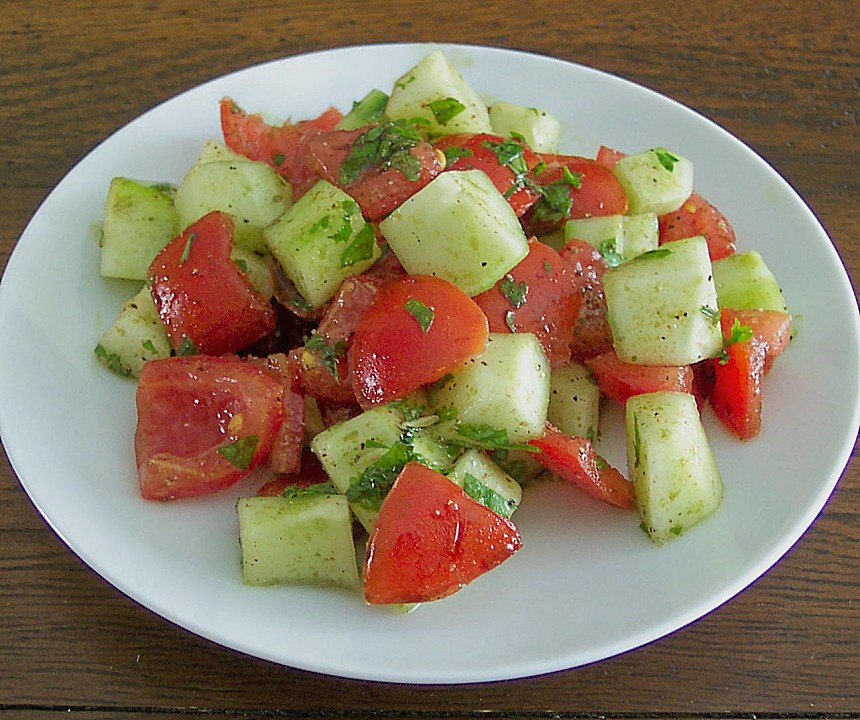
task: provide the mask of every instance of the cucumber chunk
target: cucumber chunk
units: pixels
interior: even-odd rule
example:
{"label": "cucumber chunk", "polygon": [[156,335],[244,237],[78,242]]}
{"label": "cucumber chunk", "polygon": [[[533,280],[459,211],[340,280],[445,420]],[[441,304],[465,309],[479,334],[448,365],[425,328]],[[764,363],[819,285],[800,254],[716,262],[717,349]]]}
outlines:
{"label": "cucumber chunk", "polygon": [[452,407],[461,423],[486,425],[505,430],[510,443],[519,443],[543,435],[546,423],[550,389],[550,367],[542,347],[536,337],[529,333],[506,334],[490,333],[486,348],[482,354],[467,363],[465,367],[447,378],[430,396],[434,408]]}
{"label": "cucumber chunk", "polygon": [[450,281],[472,296],[488,290],[528,254],[528,242],[519,219],[485,173],[478,170],[443,172],[405,202],[380,223],[379,228],[400,261],[409,273],[434,275]]}
{"label": "cucumber chunk", "polygon": [[731,255],[713,262],[713,271],[719,307],[738,309],[754,309],[786,312],[787,308],[780,288],[774,276],[759,253],[755,250]]}
{"label": "cucumber chunk", "polygon": [[693,189],[693,165],[691,161],[664,148],[656,148],[624,157],[612,169],[628,196],[630,214],[653,213],[660,215],[675,211],[689,198]]}
{"label": "cucumber chunk", "polygon": [[295,286],[300,295],[314,308],[318,308],[334,296],[344,279],[365,272],[381,254],[372,225],[365,222],[358,205],[346,192],[321,179],[276,221],[263,230],[263,239],[286,276]]}
{"label": "cucumber chunk", "polygon": [[235,219],[237,245],[259,252],[267,252],[262,237],[262,229],[278,219],[292,203],[292,192],[289,185],[267,164],[244,159],[240,161],[225,159],[198,163],[189,170],[176,190],[175,205],[181,227],[186,227],[213,210],[230,213]]}
{"label": "cucumber chunk", "polygon": [[[320,461],[334,485],[340,493],[346,493],[363,472],[383,456],[388,448],[395,444],[401,437],[402,414],[390,405],[366,411],[350,419],[332,426],[314,436],[311,442],[311,449]],[[369,533],[374,527],[379,510],[354,501],[351,507],[356,518]]]}
{"label": "cucumber chunk", "polygon": [[577,363],[572,363],[568,365],[553,369],[551,373],[550,388],[550,396],[548,408],[548,421],[565,434],[594,440],[598,432],[600,391],[589,369]]}
{"label": "cucumber chunk", "polygon": [[706,241],[702,236],[670,242],[655,250],[607,271],[603,277],[608,319],[616,352],[622,361],[650,365],[688,365],[719,354],[722,348],[722,336],[719,324],[713,321],[713,312],[717,307],[717,299]]}
{"label": "cucumber chunk", "polygon": [[149,288],[145,285],[137,294],[123,305],[114,321],[101,336],[95,350],[97,358],[112,371],[121,376],[132,378],[138,377],[143,366],[149,360],[169,357],[171,353],[171,345],[152,298]]}
{"label": "cucumber chunk", "polygon": [[718,509],[724,493],[723,482],[703,429],[694,396],[684,393],[662,391],[634,396],[626,403],[626,451],[629,476],[632,482],[643,528],[655,543],[661,544],[699,523]]}
{"label": "cucumber chunk", "polygon": [[359,101],[355,102],[352,108],[337,124],[335,129],[344,130],[353,130],[378,121],[384,116],[389,95],[377,89],[373,89],[363,98]]}
{"label": "cucumber chunk", "polygon": [[488,133],[492,131],[487,109],[485,104],[440,49],[428,54],[415,66],[395,81],[384,113],[393,120],[409,120],[420,118],[427,123],[421,123],[420,130],[434,136],[461,133]]}
{"label": "cucumber chunk", "polygon": [[470,448],[460,456],[447,477],[461,487],[472,497],[503,517],[510,518],[522,501],[522,487],[483,453]]}
{"label": "cucumber chunk", "polygon": [[147,279],[148,269],[155,256],[176,234],[180,228],[174,204],[175,188],[171,185],[146,183],[123,177],[116,177],[110,182],[105,204],[105,212],[100,243],[101,249],[100,272],[103,277],[107,277],[143,281]]}
{"label": "cucumber chunk", "polygon": [[558,120],[546,111],[536,108],[523,106],[503,101],[494,102],[488,109],[489,117],[493,133],[507,138],[516,135],[521,136],[529,147],[539,153],[558,153],[561,126]]}
{"label": "cucumber chunk", "polygon": [[299,495],[295,497],[262,497],[240,498],[237,503],[243,581],[248,585],[299,584],[312,584],[339,587],[354,591],[360,590],[360,584],[352,528],[352,519],[346,499],[339,495]]}

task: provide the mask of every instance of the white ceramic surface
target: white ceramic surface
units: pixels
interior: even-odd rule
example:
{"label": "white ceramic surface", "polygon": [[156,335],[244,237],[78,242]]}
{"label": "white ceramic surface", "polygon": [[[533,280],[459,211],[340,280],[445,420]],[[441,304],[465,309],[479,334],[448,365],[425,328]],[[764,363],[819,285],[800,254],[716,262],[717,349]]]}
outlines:
{"label": "white ceramic surface", "polygon": [[[68,546],[102,577],[145,607],[192,632],[239,651],[287,665],[347,677],[414,683],[460,683],[515,678],[569,668],[603,659],[666,635],[716,608],[758,578],[795,543],[823,507],[849,457],[858,428],[858,318],[856,300],[840,260],[821,226],[796,193],[758,156],[719,127],[663,96],[607,74],[545,57],[489,48],[441,46],[483,97],[545,108],[562,121],[565,152],[594,155],[601,143],[630,152],[665,145],[695,161],[697,190],[723,211],[737,229],[739,250],[758,249],[777,276],[796,320],[798,336],[766,381],[763,432],[746,445],[731,440],[707,410],[704,418],[727,488],[725,503],[715,517],[662,549],[650,545],[634,517],[600,505],[561,484],[541,485],[529,491],[516,517],[526,545],[517,556],[454,596],[405,615],[365,606],[356,595],[310,588],[249,589],[240,582],[234,498],[255,488],[249,481],[231,492],[199,501],[153,504],[138,498],[133,466],[134,386],[107,373],[94,359],[92,347],[132,288],[129,284],[99,279],[96,234],[107,184],[113,175],[178,182],[208,138],[219,137],[218,101],[224,95],[277,121],[315,116],[331,104],[344,110],[374,86],[384,90],[435,45],[392,45],[338,49],[264,64],[221,77],[163,103],[108,138],[72,169],[41,206],[15,249],[0,287],[0,429],[12,466],[38,509]],[[610,409],[604,417],[602,448],[610,461],[624,468],[619,411]]]}

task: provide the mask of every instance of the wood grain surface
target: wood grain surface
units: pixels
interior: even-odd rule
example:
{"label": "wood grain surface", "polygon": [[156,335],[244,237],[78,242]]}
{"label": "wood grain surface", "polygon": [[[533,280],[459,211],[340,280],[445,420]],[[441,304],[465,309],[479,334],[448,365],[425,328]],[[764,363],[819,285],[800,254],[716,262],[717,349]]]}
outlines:
{"label": "wood grain surface", "polygon": [[[860,10],[855,0],[777,2],[741,0],[561,2],[423,2],[384,0],[213,2],[38,0],[2,0],[0,16],[0,268],[4,266],[28,220],[60,178],[106,136],[154,105],[211,77],[266,60],[342,45],[396,41],[437,41],[485,44],[543,53],[605,70],[669,95],[727,128],[771,163],[806,200],[832,238],[855,282],[860,275]],[[460,686],[403,686],[340,680],[282,667],[216,646],[162,620],[117,592],[77,559],[50,530],[24,494],[4,454],[0,468],[0,714],[11,719],[205,716],[486,718],[619,717],[860,717],[860,463],[855,452],[832,498],[807,534],[776,566],[745,592],[694,624],[648,646],[587,667],[513,682]],[[567,622],[588,622],[572,609]]]}

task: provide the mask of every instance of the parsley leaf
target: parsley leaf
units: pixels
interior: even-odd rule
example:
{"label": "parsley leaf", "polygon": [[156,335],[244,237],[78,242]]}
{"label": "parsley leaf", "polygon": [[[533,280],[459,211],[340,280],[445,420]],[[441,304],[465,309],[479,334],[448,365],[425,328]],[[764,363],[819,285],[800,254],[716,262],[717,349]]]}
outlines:
{"label": "parsley leaf", "polygon": [[626,257],[617,251],[617,243],[615,238],[611,238],[600,242],[599,251],[607,267],[616,267],[626,261]]}
{"label": "parsley leaf", "polygon": [[506,498],[494,490],[470,473],[465,473],[463,489],[471,497],[484,505],[497,514],[506,518],[510,518],[516,508],[515,500]]}
{"label": "parsley leaf", "polygon": [[181,265],[188,261],[190,253],[192,246],[196,239],[196,234],[192,232],[188,236],[186,242],[179,260],[179,265]]}
{"label": "parsley leaf", "polygon": [[404,305],[405,308],[415,319],[424,333],[428,332],[434,320],[434,310],[415,298],[410,298]]}
{"label": "parsley leaf", "polygon": [[445,125],[451,120],[465,111],[466,106],[456,98],[448,97],[447,98],[436,100],[429,102],[427,106],[433,114],[436,121],[439,125]]}
{"label": "parsley leaf", "polygon": [[194,342],[186,335],[184,335],[179,346],[176,350],[176,355],[183,356],[197,355],[201,352]]}
{"label": "parsley leaf", "polygon": [[124,365],[118,354],[107,351],[100,343],[95,348],[94,352],[98,359],[110,370],[116,374],[125,377],[131,377],[132,373],[130,369]]}
{"label": "parsley leaf", "polygon": [[352,479],[351,483],[345,494],[348,500],[359,504],[368,509],[377,510],[405,464],[415,458],[411,448],[407,443],[397,441],[386,452],[358,476]]}
{"label": "parsley leaf", "polygon": [[420,160],[408,151],[423,140],[413,125],[403,120],[385,122],[369,129],[357,138],[340,168],[339,177],[341,184],[348,185],[354,181],[365,171],[374,168],[385,170],[390,168],[398,170],[411,181],[418,181],[421,169]]}
{"label": "parsley leaf", "polygon": [[732,325],[728,336],[724,335],[724,345],[723,350],[719,358],[719,363],[723,365],[727,364],[730,359],[728,348],[735,344],[747,341],[753,338],[753,332],[751,327],[747,325],[741,325],[739,320],[736,316]]}
{"label": "parsley leaf", "polygon": [[524,280],[518,284],[509,272],[502,279],[499,284],[499,288],[502,293],[508,300],[514,308],[520,308],[526,301],[526,297],[529,289],[527,284]]}
{"label": "parsley leaf", "polygon": [[329,345],[321,335],[314,334],[305,341],[305,348],[318,354],[321,362],[334,378],[339,380],[339,373],[338,371],[339,359],[345,355],[346,351],[346,345],[345,341],[341,340],[336,341],[333,345]]}
{"label": "parsley leaf", "polygon": [[482,450],[515,449],[537,452],[537,448],[526,443],[513,444],[508,440],[507,432],[503,429],[484,424],[459,424],[456,428],[456,435],[446,439],[452,444],[459,444],[463,446]]}
{"label": "parsley leaf", "polygon": [[341,267],[347,267],[372,258],[375,245],[375,235],[373,226],[367,222],[343,251],[341,255]]}
{"label": "parsley leaf", "polygon": [[336,494],[337,490],[334,486],[332,482],[317,483],[307,486],[295,485],[291,485],[285,488],[280,494],[283,498],[292,499],[318,495],[329,495]]}
{"label": "parsley leaf", "polygon": [[472,157],[474,154],[472,150],[468,148],[464,148],[456,146],[449,146],[444,149],[444,153],[446,162],[446,167],[451,165],[459,159],[463,157]]}
{"label": "parsley leaf", "polygon": [[664,148],[655,148],[654,152],[660,165],[669,172],[673,172],[674,166],[680,159]]}
{"label": "parsley leaf", "polygon": [[720,313],[719,309],[712,308],[708,306],[700,306],[700,311],[715,325],[719,323],[720,319]]}
{"label": "parsley leaf", "polygon": [[247,470],[249,467],[258,443],[258,437],[255,435],[249,435],[233,442],[222,446],[217,449],[218,453],[226,459],[234,466],[240,469]]}

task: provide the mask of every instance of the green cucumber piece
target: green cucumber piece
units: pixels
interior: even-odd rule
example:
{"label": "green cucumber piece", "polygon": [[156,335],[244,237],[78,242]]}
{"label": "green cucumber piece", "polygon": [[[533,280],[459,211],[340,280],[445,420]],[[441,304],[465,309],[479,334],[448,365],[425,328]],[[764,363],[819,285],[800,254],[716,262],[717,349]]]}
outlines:
{"label": "green cucumber piece", "polygon": [[240,498],[237,503],[243,581],[249,585],[307,584],[339,587],[358,592],[360,585],[352,528],[352,519],[347,501],[340,495],[299,494],[294,497],[260,497]]}
{"label": "green cucumber piece", "polygon": [[693,163],[679,154],[659,147],[647,151],[627,156],[618,161],[613,170],[628,197],[630,214],[649,213],[660,215],[676,211],[690,196],[693,189]]}
{"label": "green cucumber piece", "polygon": [[602,278],[607,306],[607,317],[612,334],[614,348],[620,359],[626,362],[650,365],[688,365],[718,355],[722,348],[722,336],[719,324],[713,321],[713,313],[718,305],[706,240],[702,236],[670,242],[606,272]]}
{"label": "green cucumber piece", "polygon": [[600,392],[590,370],[582,364],[570,363],[569,365],[552,369],[550,383],[550,396],[548,408],[548,422],[567,435],[583,437],[593,441],[598,433]]}
{"label": "green cucumber piece", "polygon": [[193,165],[176,189],[175,205],[181,227],[186,227],[208,213],[217,210],[231,214],[235,219],[236,235],[235,239],[236,245],[263,253],[267,252],[262,236],[262,229],[278,219],[292,203],[292,192],[289,185],[267,164],[244,159],[240,161],[232,160],[213,160]]}
{"label": "green cucumber piece", "polygon": [[488,290],[528,254],[528,241],[517,216],[486,174],[478,170],[443,172],[391,213],[379,226],[394,253],[409,273],[434,275],[450,281],[472,296]]}
{"label": "green cucumber piece", "polygon": [[448,476],[454,482],[461,487],[472,497],[503,517],[510,518],[522,501],[522,488],[519,483],[502,470],[486,454],[470,448],[460,456]]}
{"label": "green cucumber piece", "polygon": [[546,111],[537,108],[518,105],[504,101],[499,101],[492,104],[488,109],[492,132],[505,138],[517,136],[521,137],[531,149],[539,153],[558,153],[561,126],[558,120]]}
{"label": "green cucumber piece", "polygon": [[95,350],[96,358],[119,376],[133,378],[138,377],[143,366],[149,360],[169,357],[171,353],[171,346],[148,287],[144,286],[134,297],[124,303],[114,321],[101,336]]}
{"label": "green cucumber piece", "polygon": [[263,239],[286,276],[295,286],[298,292],[312,308],[318,308],[334,296],[344,279],[366,271],[381,254],[372,225],[365,222],[358,204],[342,190],[324,180],[320,180],[278,219],[263,230]]}
{"label": "green cucumber piece", "polygon": [[787,312],[785,301],[778,283],[760,254],[755,250],[731,255],[713,262],[713,271],[718,303],[721,308],[770,310],[782,312]]}
{"label": "green cucumber piece", "polygon": [[392,120],[409,120],[420,119],[421,123],[417,126],[421,131],[433,136],[461,133],[490,133],[492,130],[486,105],[464,79],[440,49],[427,55],[415,66],[396,80],[390,94],[385,113]]}
{"label": "green cucumber piece", "polygon": [[716,511],[721,503],[724,491],[722,479],[702,426],[694,395],[674,392],[657,392],[634,396],[627,401],[625,414],[627,465],[643,527],[654,543],[661,544],[693,527]]}
{"label": "green cucumber piece", "polygon": [[529,333],[503,334],[491,333],[483,353],[466,364],[464,368],[448,376],[431,394],[433,408],[453,407],[460,422],[467,424],[486,425],[505,430],[510,443],[519,443],[544,435],[550,391],[550,367],[543,349],[536,337]]}
{"label": "green cucumber piece", "polygon": [[147,183],[123,177],[116,177],[111,180],[106,197],[104,218],[101,235],[100,274],[105,277],[143,281],[147,279],[149,266],[157,254],[177,233],[180,227],[174,204],[175,189],[172,185]]}
{"label": "green cucumber piece", "polygon": [[381,120],[384,116],[389,96],[380,90],[374,88],[362,99],[354,103],[352,109],[336,124],[336,129],[343,130],[353,130]]}

